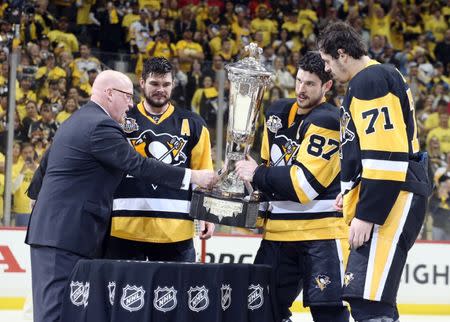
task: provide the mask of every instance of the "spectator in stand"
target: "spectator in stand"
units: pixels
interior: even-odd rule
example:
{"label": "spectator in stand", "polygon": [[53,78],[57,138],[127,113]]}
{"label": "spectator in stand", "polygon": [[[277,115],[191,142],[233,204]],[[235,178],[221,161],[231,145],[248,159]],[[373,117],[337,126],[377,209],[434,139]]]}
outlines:
{"label": "spectator in stand", "polygon": [[432,236],[433,240],[450,240],[450,199],[449,195],[450,189],[450,178],[446,175],[448,174],[444,174],[439,177],[438,182],[436,189],[430,200],[429,210],[433,219]]}
{"label": "spectator in stand", "polygon": [[21,121],[26,115],[26,110],[25,106],[27,101],[30,100],[37,101],[37,97],[36,93],[32,90],[32,79],[29,77],[25,76],[20,80],[19,84],[20,84],[19,88],[17,88],[16,93],[16,110],[18,111],[20,119]]}
{"label": "spectator in stand", "polygon": [[256,9],[257,13],[257,18],[252,19],[250,26],[252,34],[258,32],[256,31],[262,32],[263,39],[262,42],[262,46],[265,47],[271,45],[278,31],[278,26],[277,22],[273,20],[268,18],[268,6],[264,4],[259,4]]}
{"label": "spectator in stand", "polygon": [[224,41],[228,41],[230,42],[231,52],[233,56],[237,54],[238,53],[238,49],[236,45],[236,43],[232,38],[230,33],[229,32],[229,25],[225,22],[224,22],[220,24],[220,25],[218,34],[212,38],[209,42],[209,44],[211,51],[212,55],[218,54],[222,49]]}
{"label": "spectator in stand", "polygon": [[430,141],[432,137],[436,137],[439,141],[441,146],[441,151],[444,153],[450,153],[450,134],[449,119],[449,115],[446,111],[445,113],[440,113],[439,116],[439,123],[438,127],[434,128],[428,133],[427,140],[427,147],[429,147]]}
{"label": "spectator in stand", "polygon": [[73,98],[67,98],[65,102],[64,103],[64,109],[57,114],[56,119],[57,124],[61,124],[69,118],[75,111],[79,109],[79,107],[77,101]]}
{"label": "spectator in stand", "polygon": [[20,156],[13,168],[13,176],[12,174],[13,185],[12,189],[14,201],[11,211],[15,220],[16,226],[27,226],[31,210],[31,200],[26,194],[27,191],[34,173],[38,166],[36,160],[36,156],[33,145],[27,142],[21,144]]}
{"label": "spectator in stand", "polygon": [[201,116],[205,121],[209,129],[210,128],[215,128],[216,124],[216,119],[218,107],[218,92],[213,79],[209,76],[205,76],[202,81],[203,86],[197,89],[194,94],[191,104],[192,110]]}
{"label": "spectator in stand", "polygon": [[46,147],[52,140],[59,126],[59,124],[55,122],[54,114],[52,108],[49,104],[43,104],[40,110],[41,120],[31,123],[30,130],[30,135],[31,143],[36,143],[34,142],[42,141]]}
{"label": "spectator in stand", "polygon": [[[426,108],[427,106],[430,111],[434,111],[436,112],[431,112],[426,119],[424,123],[424,129],[427,133],[431,130],[438,127],[439,125],[440,115],[443,114],[448,114],[448,103],[444,100],[439,100],[438,104],[436,108],[433,108],[432,103],[432,101],[430,105],[430,99],[433,100],[433,96],[429,96],[426,101]],[[450,118],[449,120],[449,127],[450,125]]]}
{"label": "spectator in stand", "polygon": [[58,29],[51,30],[47,35],[51,42],[54,42],[58,44],[62,44],[66,50],[72,53],[77,53],[79,50],[79,45],[78,40],[74,34],[69,32],[68,29],[69,25],[69,21],[67,17],[64,16],[58,19]]}
{"label": "spectator in stand", "polygon": [[23,126],[25,133],[29,133],[29,130],[32,123],[35,122],[39,121],[40,117],[38,110],[37,102],[32,100],[29,100],[26,104],[26,115],[22,121]]}
{"label": "spectator in stand", "polygon": [[380,58],[384,55],[385,45],[386,45],[386,41],[385,37],[377,34],[376,34],[372,36],[371,44],[369,48],[368,49],[368,55],[373,59],[379,61],[383,60]]}
{"label": "spectator in stand", "polygon": [[274,61],[273,67],[274,79],[274,84],[282,89],[284,97],[295,97],[295,79],[284,66],[285,66],[284,61],[282,57],[276,57]]}
{"label": "spectator in stand", "polygon": [[180,63],[180,68],[183,72],[187,73],[191,70],[193,61],[196,59],[200,61],[204,61],[204,52],[202,46],[197,42],[193,41],[193,30],[187,29],[183,32],[183,39],[177,42],[176,47]]}
{"label": "spectator in stand", "polygon": [[196,21],[193,16],[193,14],[189,6],[184,6],[186,7],[182,7],[180,17],[174,21],[174,31],[178,41],[179,41],[185,38],[184,37],[185,31],[190,30],[193,34],[197,29],[197,25]]}
{"label": "spectator in stand", "polygon": [[443,63],[444,67],[446,67],[446,70],[447,76],[450,72],[449,68],[448,70],[448,65],[450,62],[450,29],[446,29],[444,36],[444,39],[436,44],[434,51],[435,56],[437,60]]}
{"label": "spectator in stand", "polygon": [[436,137],[431,137],[429,143],[428,149],[427,150],[429,157],[429,162],[433,175],[439,169],[446,168],[447,166],[447,156],[442,151],[441,152],[439,139]]}
{"label": "spectator in stand", "polygon": [[48,95],[48,80],[57,79],[63,77],[67,77],[66,71],[62,68],[56,65],[56,62],[54,54],[50,53],[47,57],[46,61],[44,66],[40,67],[36,73],[36,80],[38,88],[39,88],[38,93],[39,99]]}
{"label": "spectator in stand", "polygon": [[87,71],[93,69],[101,70],[101,63],[98,58],[94,57],[91,53],[91,47],[86,43],[80,44],[80,57],[75,59],[74,64],[75,69],[73,72],[77,71],[80,77],[78,81],[73,80],[72,84],[77,86],[81,83],[88,82],[88,78]]}

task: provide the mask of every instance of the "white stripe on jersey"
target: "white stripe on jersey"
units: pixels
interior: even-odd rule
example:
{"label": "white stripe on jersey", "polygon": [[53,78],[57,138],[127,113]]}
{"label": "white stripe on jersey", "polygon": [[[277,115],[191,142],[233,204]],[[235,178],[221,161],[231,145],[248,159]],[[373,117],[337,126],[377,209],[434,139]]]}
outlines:
{"label": "white stripe on jersey", "polygon": [[172,212],[189,213],[190,205],[190,201],[184,200],[165,199],[153,198],[121,198],[113,200],[113,211],[127,210],[142,211],[153,211]]}
{"label": "white stripe on jersey", "polygon": [[335,200],[314,200],[305,204],[301,204],[297,202],[289,201],[276,201],[270,202],[271,208],[271,213],[277,214],[278,213],[310,213],[329,212],[336,211],[334,207]]}
{"label": "white stripe on jersey", "polygon": [[[342,241],[339,239],[335,239],[338,257],[339,259],[340,273],[341,287],[343,287],[344,283],[344,279],[345,271],[343,255],[342,251],[342,247],[345,247],[342,245]],[[345,302],[343,300],[342,305],[345,306],[346,306]]]}
{"label": "white stripe on jersey", "polygon": [[372,300],[370,297],[371,290],[372,284],[373,274],[375,258],[377,247],[378,237],[378,233],[380,226],[381,225],[374,224],[372,237],[370,247],[370,251],[367,266],[367,270],[365,279],[364,290],[363,298]]}
{"label": "white stripe on jersey", "polygon": [[374,300],[380,301],[385,285],[388,273],[392,264],[393,259],[395,252],[397,248],[398,241],[400,236],[403,231],[404,226],[410,210],[413,196],[413,193],[409,193],[408,195],[399,225],[395,233],[391,246],[387,259],[385,268],[384,268],[383,272],[377,292]]}
{"label": "white stripe on jersey", "polygon": [[373,170],[378,170],[393,171],[406,173],[408,168],[408,162],[404,161],[390,161],[386,160],[368,159],[362,159],[362,162],[363,168]]}
{"label": "white stripe on jersey", "polygon": [[319,195],[310,184],[306,178],[304,174],[304,173],[300,167],[297,167],[297,172],[296,170],[297,178],[300,187],[306,195],[310,201],[314,199]]}
{"label": "white stripe on jersey", "polygon": [[341,181],[340,186],[341,184],[341,193],[344,194],[345,194],[347,190],[348,191],[352,189],[355,183],[354,181],[349,181],[347,182]]}

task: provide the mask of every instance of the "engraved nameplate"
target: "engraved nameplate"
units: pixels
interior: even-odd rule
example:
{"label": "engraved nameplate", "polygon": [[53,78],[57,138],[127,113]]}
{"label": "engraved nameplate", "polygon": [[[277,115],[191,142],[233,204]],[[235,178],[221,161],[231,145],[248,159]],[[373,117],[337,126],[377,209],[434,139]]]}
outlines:
{"label": "engraved nameplate", "polygon": [[211,214],[218,216],[219,222],[224,217],[233,217],[241,213],[243,209],[243,204],[239,202],[235,202],[208,197],[204,197],[203,205],[207,210]]}

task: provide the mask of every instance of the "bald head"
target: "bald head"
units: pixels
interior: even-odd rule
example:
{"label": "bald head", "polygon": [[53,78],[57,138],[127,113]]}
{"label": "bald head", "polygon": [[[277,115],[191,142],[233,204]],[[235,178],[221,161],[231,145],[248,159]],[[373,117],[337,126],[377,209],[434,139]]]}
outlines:
{"label": "bald head", "polygon": [[132,103],[133,85],[131,80],[124,74],[120,72],[112,70],[105,70],[98,74],[92,86],[92,91],[91,100],[100,105],[109,113],[112,118],[121,123],[123,115],[128,109],[132,107]]}

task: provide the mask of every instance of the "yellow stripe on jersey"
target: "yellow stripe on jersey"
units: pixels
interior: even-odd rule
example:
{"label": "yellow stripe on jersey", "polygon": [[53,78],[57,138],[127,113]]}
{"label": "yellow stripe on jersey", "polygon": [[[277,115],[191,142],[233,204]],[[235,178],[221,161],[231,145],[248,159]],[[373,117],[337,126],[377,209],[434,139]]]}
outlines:
{"label": "yellow stripe on jersey", "polygon": [[270,152],[268,135],[267,131],[268,131],[266,124],[266,120],[264,118],[264,125],[262,141],[261,146],[261,159],[267,161],[267,165],[270,161]]}
{"label": "yellow stripe on jersey", "polygon": [[[367,150],[401,152],[408,152],[408,139],[401,106],[399,98],[389,92],[388,94],[382,97],[371,100],[363,100],[353,97],[350,107],[350,111],[358,134],[362,151]],[[377,135],[370,135],[376,131]]]}
{"label": "yellow stripe on jersey", "polygon": [[190,136],[190,131],[189,120],[187,119],[183,119],[182,124],[182,125],[180,133],[181,136]]}
{"label": "yellow stripe on jersey", "polygon": [[359,197],[360,193],[361,183],[359,183],[359,184],[347,193],[343,195],[343,213],[344,221],[349,225],[353,218],[355,217],[356,213],[356,207],[359,201]]}
{"label": "yellow stripe on jersey", "polygon": [[199,170],[206,169],[213,170],[213,167],[211,153],[210,137],[209,132],[207,128],[203,126],[201,134],[199,139],[196,145],[191,152],[191,159],[190,168],[194,170]]}
{"label": "yellow stripe on jersey", "polygon": [[295,120],[295,118],[297,114],[298,109],[298,105],[296,101],[291,107],[288,117],[288,127],[291,127]]}
{"label": "yellow stripe on jersey", "polygon": [[343,221],[342,218],[331,217],[329,218],[324,218],[312,220],[274,220],[268,219],[266,223],[264,232],[263,239],[275,241],[293,241],[312,240],[335,239],[348,238],[349,233],[348,228]]}
{"label": "yellow stripe on jersey", "polygon": [[182,241],[193,238],[194,234],[194,224],[191,220],[186,220],[166,218],[140,217],[113,217],[111,225],[111,236],[124,239],[143,242],[166,243]]}
{"label": "yellow stripe on jersey", "polygon": [[302,204],[306,204],[318,196],[318,194],[310,184],[307,180],[301,168],[295,165],[290,168],[290,178],[297,196],[299,200]]}
{"label": "yellow stripe on jersey", "polygon": [[348,240],[348,236],[347,236],[344,238],[336,239],[340,252],[342,255],[342,264],[344,272],[342,274],[342,279],[347,265],[348,259],[350,252],[349,244]]}
{"label": "yellow stripe on jersey", "polygon": [[330,185],[339,173],[340,169],[339,162],[339,155],[338,151],[339,145],[339,131],[335,131],[327,129],[311,124],[308,128],[297,155],[297,161],[304,165],[308,170],[322,186],[327,187]]}
{"label": "yellow stripe on jersey", "polygon": [[395,252],[399,237],[403,229],[404,224],[408,215],[412,198],[412,193],[401,190],[399,195],[385,222],[382,226],[375,225],[370,247],[369,261],[374,264],[369,266],[373,269],[367,272],[365,285],[364,298],[369,300],[380,301],[382,293],[386,285],[386,279],[392,264],[393,257]]}

